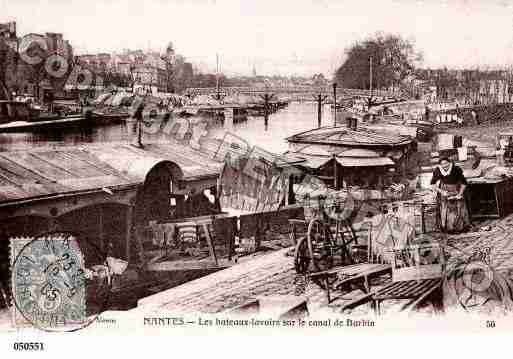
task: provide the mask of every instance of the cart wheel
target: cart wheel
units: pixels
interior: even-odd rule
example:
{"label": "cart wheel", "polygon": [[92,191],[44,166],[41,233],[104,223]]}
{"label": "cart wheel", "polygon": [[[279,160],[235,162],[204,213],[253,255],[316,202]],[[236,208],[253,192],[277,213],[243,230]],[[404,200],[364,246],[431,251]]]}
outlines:
{"label": "cart wheel", "polygon": [[330,227],[326,225],[319,219],[312,219],[309,224],[307,234],[308,250],[309,254],[312,259],[312,262],[314,271],[322,271],[330,269],[333,265],[333,242]]}
{"label": "cart wheel", "polygon": [[336,242],[339,244],[339,238],[341,241],[341,257],[344,265],[354,264],[358,261],[353,257],[352,246],[357,245],[357,237],[355,232],[351,224],[346,221],[341,221],[338,228],[338,234]]}
{"label": "cart wheel", "polygon": [[297,274],[306,274],[309,272],[310,266],[312,262],[312,259],[308,250],[307,237],[302,237],[298,242],[295,248],[294,255],[294,266]]}

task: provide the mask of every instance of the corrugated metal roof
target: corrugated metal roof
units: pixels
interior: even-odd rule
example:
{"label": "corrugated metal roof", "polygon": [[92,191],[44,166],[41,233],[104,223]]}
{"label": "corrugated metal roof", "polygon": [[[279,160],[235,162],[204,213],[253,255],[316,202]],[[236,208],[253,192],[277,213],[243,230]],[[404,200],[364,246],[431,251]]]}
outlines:
{"label": "corrugated metal roof", "polygon": [[143,183],[147,174],[156,164],[164,162],[172,167],[173,174],[185,181],[191,181],[218,177],[222,166],[222,162],[212,160],[202,153],[184,145],[174,144],[145,144],[143,150],[125,143],[109,143],[107,144],[94,144],[75,147],[36,148],[29,150],[23,150],[0,152],[0,204],[60,194],[137,185]]}
{"label": "corrugated metal roof", "polygon": [[287,138],[288,142],[299,143],[311,143],[332,145],[345,146],[396,146],[405,145],[412,142],[412,137],[387,132],[381,132],[361,126],[357,130],[352,130],[346,127],[324,127],[300,133]]}

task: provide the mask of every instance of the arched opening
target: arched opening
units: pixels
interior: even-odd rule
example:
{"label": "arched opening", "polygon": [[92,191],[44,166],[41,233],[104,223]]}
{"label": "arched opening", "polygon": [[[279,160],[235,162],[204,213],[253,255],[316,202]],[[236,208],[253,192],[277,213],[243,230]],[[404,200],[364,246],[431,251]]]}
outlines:
{"label": "arched opening", "polygon": [[179,198],[172,200],[173,189],[177,187],[182,177],[182,172],[179,166],[172,162],[168,161],[163,161],[156,164],[148,173],[143,184],[137,191],[135,211],[135,217],[138,225],[146,224],[150,221],[161,221],[170,218],[171,214],[171,208],[176,206],[177,210],[181,212],[182,204]]}

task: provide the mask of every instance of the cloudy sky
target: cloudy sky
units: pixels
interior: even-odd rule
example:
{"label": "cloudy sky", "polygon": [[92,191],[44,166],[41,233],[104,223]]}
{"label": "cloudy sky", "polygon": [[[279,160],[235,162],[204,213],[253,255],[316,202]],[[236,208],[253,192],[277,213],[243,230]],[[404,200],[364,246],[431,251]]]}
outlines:
{"label": "cloudy sky", "polygon": [[78,53],[119,51],[124,48],[135,48],[163,50],[169,41],[173,42],[176,50],[204,70],[215,70],[216,53],[220,54],[222,71],[228,74],[250,74],[254,65],[258,74],[309,75],[320,72],[328,76],[343,62],[344,49],[354,42],[378,31],[391,32],[415,40],[416,48],[424,53],[423,66],[430,67],[448,66],[458,68],[472,66],[500,66],[513,64],[513,0],[427,0],[423,1],[407,0],[253,0],[146,0],[142,1],[122,0],[0,0],[0,22],[17,20],[19,36],[31,32],[63,32]]}

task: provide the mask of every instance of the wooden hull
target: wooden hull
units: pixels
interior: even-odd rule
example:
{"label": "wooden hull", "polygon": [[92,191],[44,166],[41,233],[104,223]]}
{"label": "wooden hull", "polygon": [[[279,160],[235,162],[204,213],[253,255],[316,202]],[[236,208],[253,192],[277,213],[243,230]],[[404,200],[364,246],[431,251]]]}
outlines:
{"label": "wooden hull", "polygon": [[108,116],[94,115],[90,116],[80,115],[75,115],[69,117],[49,120],[28,122],[28,121],[11,122],[2,124],[0,126],[0,133],[21,133],[42,131],[50,129],[62,129],[75,127],[113,124],[122,122],[125,116]]}

